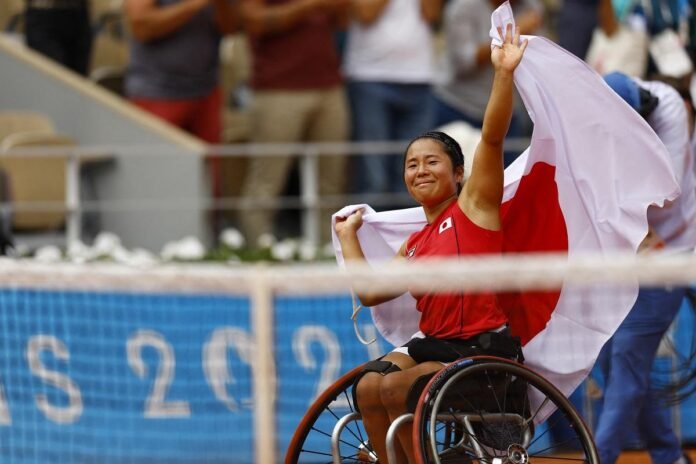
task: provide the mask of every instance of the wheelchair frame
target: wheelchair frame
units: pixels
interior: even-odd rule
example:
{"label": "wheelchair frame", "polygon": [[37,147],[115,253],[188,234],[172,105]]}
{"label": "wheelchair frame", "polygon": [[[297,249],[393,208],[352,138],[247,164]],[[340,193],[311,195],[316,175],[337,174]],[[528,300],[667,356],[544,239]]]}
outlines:
{"label": "wheelchair frame", "polygon": [[[495,464],[526,464],[540,456],[546,464],[550,459],[544,453],[554,448],[541,449],[538,455],[534,448],[535,442],[548,433],[549,429],[535,437],[534,420],[543,408],[552,403],[557,409],[557,421],[567,421],[568,429],[574,433],[583,456],[582,463],[599,464],[597,452],[589,430],[569,400],[547,380],[523,365],[506,359],[489,356],[477,356],[458,360],[439,371],[432,377],[422,392],[414,412],[405,414],[393,421],[387,433],[387,457],[390,463],[396,463],[395,443],[397,430],[406,423],[413,422],[414,453],[418,464],[455,462]],[[361,427],[360,416],[351,403],[350,389],[363,366],[359,366],[340,378],[313,403],[297,429],[286,454],[285,464],[310,462],[315,457],[330,458],[332,463],[355,463],[378,462]],[[478,410],[470,393],[462,394],[462,386],[470,389],[477,381],[481,388],[475,389],[486,394],[487,406],[478,405],[495,411]],[[308,445],[310,432],[330,438],[329,450],[312,450]],[[331,431],[319,429],[319,417],[327,411],[336,422]],[[533,411],[529,408],[529,390],[544,396],[539,408]],[[332,406],[338,399],[348,403],[349,412],[341,417]],[[513,400],[514,381],[522,381],[525,398]],[[464,412],[451,405],[452,398],[469,403]],[[488,394],[501,388],[503,394],[492,401]],[[486,435],[495,435],[495,429],[503,437],[497,442]],[[353,453],[347,455],[341,451],[341,446],[353,448]],[[566,456],[556,458],[565,461]],[[501,383],[499,377],[506,381]]]}

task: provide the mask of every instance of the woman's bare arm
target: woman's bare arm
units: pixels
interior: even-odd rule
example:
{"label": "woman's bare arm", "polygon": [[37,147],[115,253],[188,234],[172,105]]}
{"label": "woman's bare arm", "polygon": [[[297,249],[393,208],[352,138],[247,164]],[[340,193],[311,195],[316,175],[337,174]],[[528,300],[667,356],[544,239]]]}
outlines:
{"label": "woman's bare arm", "polygon": [[487,229],[496,230],[500,228],[499,208],[502,199],[504,170],[502,157],[504,140],[508,130],[513,108],[513,73],[522,58],[527,42],[520,43],[519,30],[512,34],[512,26],[508,24],[504,42],[501,47],[494,47],[491,53],[491,60],[495,70],[493,85],[484,117],[481,138],[475,155],[471,174],[465,185],[459,198],[459,204],[468,217],[478,225]]}
{"label": "woman's bare arm", "polygon": [[[357,263],[364,264],[367,262],[357,236],[357,232],[362,224],[362,210],[358,210],[346,218],[337,218],[336,225],[336,233],[339,240],[346,267],[349,268]],[[388,294],[362,291],[356,293],[362,304],[371,307],[391,300],[400,296],[403,292]],[[402,259],[404,255],[405,242],[404,243],[394,259]]]}

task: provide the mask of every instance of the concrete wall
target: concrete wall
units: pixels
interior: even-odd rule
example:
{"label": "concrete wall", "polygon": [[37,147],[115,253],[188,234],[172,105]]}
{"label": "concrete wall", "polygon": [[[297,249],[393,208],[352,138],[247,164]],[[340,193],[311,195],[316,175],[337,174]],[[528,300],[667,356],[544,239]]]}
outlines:
{"label": "concrete wall", "polygon": [[[159,251],[165,242],[188,235],[197,236],[206,243],[210,241],[210,231],[206,214],[195,203],[209,198],[210,186],[202,154],[205,147],[201,141],[148,115],[87,80],[68,71],[10,39],[0,36],[0,110],[29,110],[42,112],[52,118],[58,132],[73,137],[82,146],[107,146],[116,159],[99,168],[96,181],[99,200],[118,202],[123,208],[107,207],[101,216],[102,229],[116,233],[128,248],[137,246]],[[130,156],[119,156],[119,150],[128,152]],[[129,205],[138,207],[134,211]]]}

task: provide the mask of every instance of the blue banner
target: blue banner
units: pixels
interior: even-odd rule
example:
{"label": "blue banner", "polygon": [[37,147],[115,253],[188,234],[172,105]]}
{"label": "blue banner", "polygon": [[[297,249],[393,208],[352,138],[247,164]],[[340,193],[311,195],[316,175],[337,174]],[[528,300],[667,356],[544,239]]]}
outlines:
{"label": "blue banner", "polygon": [[248,361],[249,305],[246,299],[230,297],[2,290],[0,294],[0,384],[4,390],[0,403],[0,452],[3,462],[26,463],[128,462],[133,463],[253,462],[252,445],[251,375]]}
{"label": "blue banner", "polygon": [[[254,439],[252,379],[254,340],[251,330],[249,300],[241,297],[202,295],[48,291],[0,289],[0,455],[6,463],[165,463],[254,463]],[[376,343],[365,346],[357,341],[350,318],[351,300],[346,294],[327,297],[278,298],[275,302],[275,341],[277,378],[277,453],[281,460],[298,423],[314,398],[344,372],[387,351],[390,345],[377,335],[367,312],[361,315],[360,327],[366,338],[377,337]],[[696,399],[692,398],[679,408],[681,432],[686,440],[696,440]],[[692,339],[693,334],[676,333],[675,338],[680,345]],[[691,329],[691,320],[680,325],[680,331]]]}

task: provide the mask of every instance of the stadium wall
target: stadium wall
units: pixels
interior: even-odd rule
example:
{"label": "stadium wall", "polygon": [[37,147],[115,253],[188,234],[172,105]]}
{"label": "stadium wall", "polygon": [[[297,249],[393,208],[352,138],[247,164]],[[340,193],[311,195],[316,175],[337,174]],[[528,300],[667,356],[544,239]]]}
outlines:
{"label": "stadium wall", "polygon": [[[204,156],[205,146],[201,141],[143,112],[88,80],[67,70],[9,38],[0,35],[0,111],[14,110],[35,111],[47,115],[54,123],[58,132],[71,137],[81,145],[104,148],[99,154],[112,156],[113,160],[94,170],[98,197],[115,202],[153,201],[166,203],[167,208],[104,210],[100,214],[102,229],[116,233],[128,247],[144,247],[158,252],[164,243],[190,235],[196,236],[205,241],[210,239],[207,213],[198,206],[183,208],[177,199],[206,199],[211,194]],[[119,156],[118,146],[135,145],[153,147],[140,155]]]}

